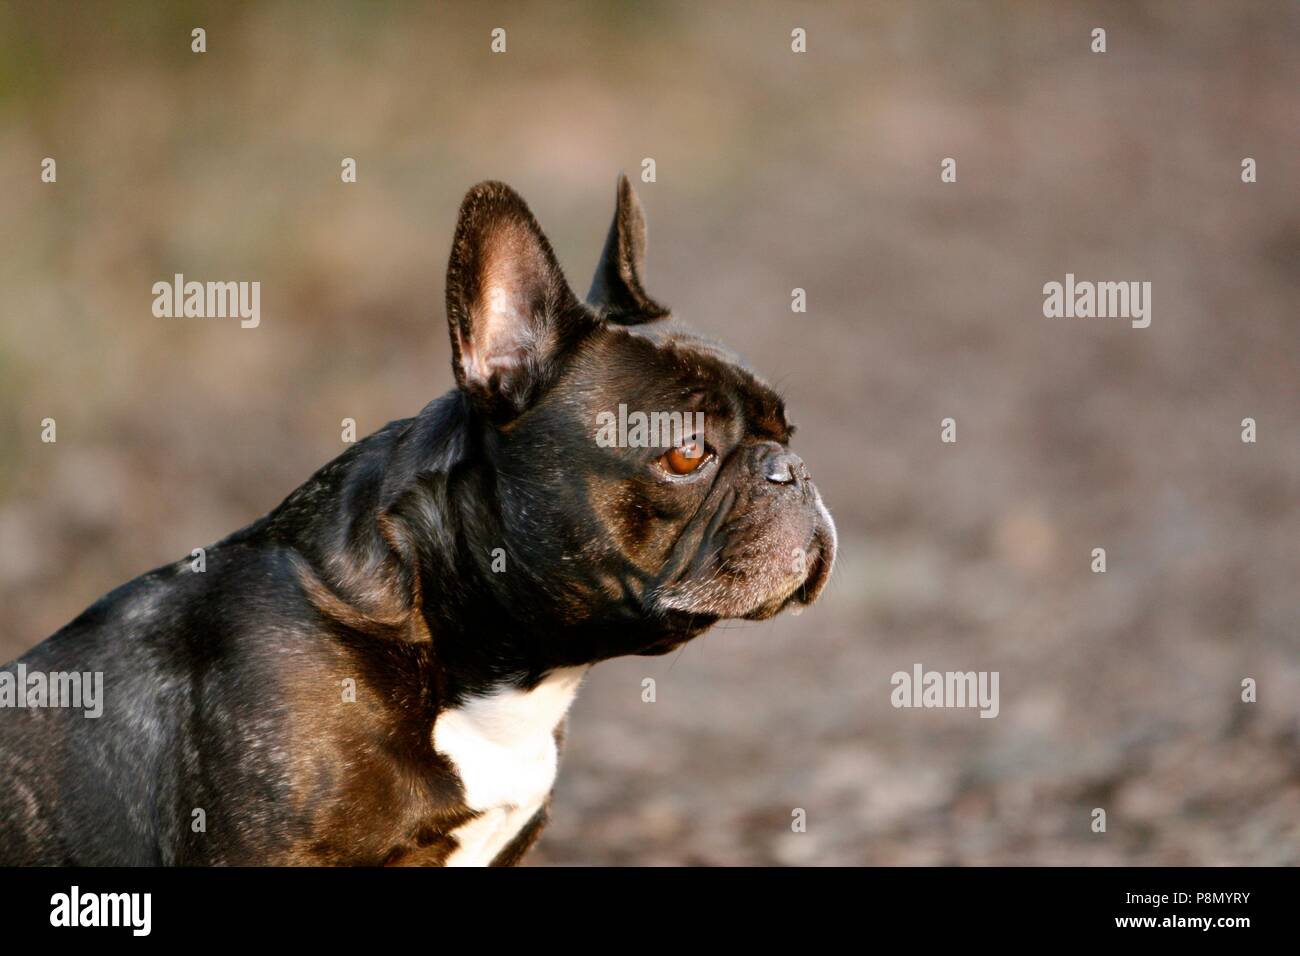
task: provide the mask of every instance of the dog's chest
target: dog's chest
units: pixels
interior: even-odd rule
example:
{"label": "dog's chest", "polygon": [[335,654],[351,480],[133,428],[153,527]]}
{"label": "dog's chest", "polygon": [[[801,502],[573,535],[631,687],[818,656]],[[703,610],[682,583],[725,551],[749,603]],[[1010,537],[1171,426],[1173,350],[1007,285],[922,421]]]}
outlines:
{"label": "dog's chest", "polygon": [[479,815],[453,832],[458,845],[446,861],[447,866],[487,865],[499,854],[543,806],[555,781],[558,757],[555,732],[573,700],[587,667],[556,669],[529,692],[505,687],[438,714],[433,730],[434,750],[450,761],[461,780],[466,804]]}

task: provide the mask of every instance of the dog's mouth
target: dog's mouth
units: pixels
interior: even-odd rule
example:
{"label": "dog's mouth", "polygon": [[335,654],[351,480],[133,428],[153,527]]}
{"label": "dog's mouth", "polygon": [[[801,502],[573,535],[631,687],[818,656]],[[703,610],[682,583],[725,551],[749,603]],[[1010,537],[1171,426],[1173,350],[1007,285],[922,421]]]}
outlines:
{"label": "dog's mouth", "polygon": [[742,617],[747,620],[767,620],[787,609],[792,609],[795,614],[815,602],[825,588],[832,569],[836,544],[835,528],[827,513],[827,524],[818,524],[813,540],[805,551],[809,556],[807,560],[807,574],[803,581],[783,596],[778,595]]}
{"label": "dog's mouth", "polygon": [[715,566],[694,567],[691,573],[651,593],[651,609],[658,615],[700,620],[738,619],[767,620],[789,607],[799,610],[815,602],[825,588],[833,566],[837,540],[834,524],[823,504],[817,499],[811,537],[805,547],[791,549],[800,558],[793,568],[786,550],[781,548],[738,564],[730,564],[724,559]]}

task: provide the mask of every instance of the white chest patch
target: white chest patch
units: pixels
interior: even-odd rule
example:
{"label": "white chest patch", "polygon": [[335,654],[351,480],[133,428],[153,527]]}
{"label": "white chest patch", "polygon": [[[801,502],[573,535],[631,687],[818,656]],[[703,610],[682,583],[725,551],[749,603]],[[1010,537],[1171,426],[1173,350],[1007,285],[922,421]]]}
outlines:
{"label": "white chest patch", "polygon": [[489,864],[544,804],[555,782],[558,754],[553,733],[567,711],[588,668],[584,666],[553,670],[530,692],[505,687],[438,714],[433,730],[433,748],[452,763],[462,782],[467,805],[481,815],[453,832],[458,844],[445,863],[449,866],[484,866]]}

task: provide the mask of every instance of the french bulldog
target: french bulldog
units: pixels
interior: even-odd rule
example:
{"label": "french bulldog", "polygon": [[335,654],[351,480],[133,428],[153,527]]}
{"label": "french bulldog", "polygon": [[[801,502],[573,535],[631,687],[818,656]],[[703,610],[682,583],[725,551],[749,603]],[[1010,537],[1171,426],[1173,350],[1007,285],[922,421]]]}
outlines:
{"label": "french bulldog", "polygon": [[[622,655],[665,654],[725,618],[764,619],[817,598],[830,575],[836,544],[834,525],[791,441],[782,398],[724,348],[688,333],[643,288],[645,221],[632,185],[620,176],[615,216],[586,302],[573,293],[525,201],[501,182],[480,183],[463,200],[451,250],[445,293],[456,387],[411,418],[391,422],[327,464],[269,514],[208,548],[201,563],[190,556],[122,584],[0,675],[0,863],[99,865],[509,865],[522,859],[545,825],[568,706],[592,664]],[[682,433],[647,442],[644,428],[612,430],[623,440],[596,441],[600,421],[671,412]],[[101,714],[50,704],[73,674],[103,677]]]}

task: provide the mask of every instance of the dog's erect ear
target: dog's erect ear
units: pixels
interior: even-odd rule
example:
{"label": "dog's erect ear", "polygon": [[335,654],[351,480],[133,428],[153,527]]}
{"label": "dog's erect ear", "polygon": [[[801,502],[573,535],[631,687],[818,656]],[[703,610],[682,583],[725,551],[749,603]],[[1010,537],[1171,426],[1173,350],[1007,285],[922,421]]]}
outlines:
{"label": "dog's erect ear", "polygon": [[621,172],[618,179],[615,215],[587,299],[589,304],[600,311],[603,317],[613,322],[629,325],[648,321],[666,316],[670,311],[653,300],[646,294],[642,284],[645,257],[646,225],[640,202],[629,180]]}
{"label": "dog's erect ear", "polygon": [[497,424],[507,421],[525,410],[548,383],[558,357],[594,323],[591,315],[570,290],[550,245],[522,198],[502,182],[484,182],[471,189],[462,203],[449,262],[446,291],[453,364],[457,383]]}

